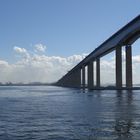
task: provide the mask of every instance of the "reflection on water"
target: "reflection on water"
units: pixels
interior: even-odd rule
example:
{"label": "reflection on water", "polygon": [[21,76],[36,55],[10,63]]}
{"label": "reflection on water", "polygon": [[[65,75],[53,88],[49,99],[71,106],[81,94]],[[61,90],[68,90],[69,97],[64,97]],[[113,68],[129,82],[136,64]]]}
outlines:
{"label": "reflection on water", "polygon": [[66,88],[46,86],[40,86],[38,87],[0,87],[0,140],[47,140],[111,140],[139,140],[140,134],[140,91],[112,91],[114,90],[106,91],[97,91],[79,90]]}
{"label": "reflection on water", "polygon": [[[132,139],[132,133],[131,129],[132,130],[134,125],[133,124],[133,120],[134,116],[133,115],[135,111],[135,106],[133,104],[133,91],[128,91],[124,93],[123,92],[125,91],[118,91],[117,93],[116,110],[115,109],[116,114],[116,118],[115,131],[117,132],[118,136],[118,140],[121,139]],[[123,95],[124,94],[126,95]]]}

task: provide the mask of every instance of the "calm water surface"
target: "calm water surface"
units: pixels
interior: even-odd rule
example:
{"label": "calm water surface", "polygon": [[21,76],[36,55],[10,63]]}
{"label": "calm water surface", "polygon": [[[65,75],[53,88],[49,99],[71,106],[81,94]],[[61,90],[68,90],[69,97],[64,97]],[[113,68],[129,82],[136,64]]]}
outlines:
{"label": "calm water surface", "polygon": [[0,140],[140,140],[140,91],[134,91],[130,92],[126,91],[119,92],[115,91],[92,91],[92,92],[73,89],[57,87],[46,86],[42,86],[34,87],[28,86],[30,87],[0,87]]}

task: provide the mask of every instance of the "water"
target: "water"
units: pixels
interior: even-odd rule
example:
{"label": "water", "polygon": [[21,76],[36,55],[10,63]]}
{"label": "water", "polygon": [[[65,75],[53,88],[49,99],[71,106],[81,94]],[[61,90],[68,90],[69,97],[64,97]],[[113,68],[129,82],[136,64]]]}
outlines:
{"label": "water", "polygon": [[46,86],[42,86],[34,87],[28,86],[30,87],[0,87],[0,140],[139,140],[140,134],[140,91],[134,91],[130,92],[124,91],[120,92],[114,91],[93,91],[91,92],[73,89],[57,87]]}

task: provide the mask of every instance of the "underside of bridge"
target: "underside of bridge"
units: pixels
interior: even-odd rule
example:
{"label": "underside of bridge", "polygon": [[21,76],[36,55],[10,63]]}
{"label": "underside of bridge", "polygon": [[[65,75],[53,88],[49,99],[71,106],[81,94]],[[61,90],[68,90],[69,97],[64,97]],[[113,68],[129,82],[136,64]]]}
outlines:
{"label": "underside of bridge", "polygon": [[[71,87],[78,88],[98,89],[102,89],[100,82],[101,78],[100,73],[100,61],[101,57],[105,56],[113,51],[115,51],[115,66],[116,84],[115,89],[124,89],[122,82],[122,47],[125,47],[125,51],[126,57],[125,61],[126,77],[126,84],[125,88],[127,89],[131,89],[133,88],[132,73],[132,45],[140,36],[140,15],[134,19],[122,28],[108,39],[99,46],[77,65],[72,69],[57,82],[56,85],[61,86]],[[85,72],[87,72],[87,82],[86,81],[86,76]],[[94,82],[95,77],[96,77],[96,83]],[[96,66],[96,70],[95,72],[94,69],[95,71],[94,66]],[[96,62],[96,65],[92,64]],[[96,76],[93,74],[96,72]],[[87,66],[87,71],[85,69]]]}

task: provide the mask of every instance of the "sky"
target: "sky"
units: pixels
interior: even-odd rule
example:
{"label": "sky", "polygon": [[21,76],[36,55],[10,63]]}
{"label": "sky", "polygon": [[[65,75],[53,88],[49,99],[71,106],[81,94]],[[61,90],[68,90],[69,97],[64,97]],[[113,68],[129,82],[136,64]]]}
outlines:
{"label": "sky", "polygon": [[[118,1],[110,0],[0,0],[0,69],[0,82],[9,82],[7,81],[16,82],[34,82],[38,81],[43,82],[49,82],[56,81],[63,75],[84,58],[85,56],[91,52],[118,30],[123,26],[136,17],[140,12],[140,7],[139,9],[140,1],[138,0],[116,0]],[[104,66],[102,70],[106,69],[106,71],[111,68],[107,65],[114,63],[112,54],[109,59],[103,59],[102,65]],[[139,61],[136,61],[136,65],[133,66],[136,83],[140,83],[140,79],[138,77]],[[134,47],[133,52],[134,57],[134,61],[139,58],[140,52],[140,47]],[[133,45],[136,46],[140,46],[140,42],[138,42]],[[113,67],[111,73],[114,73]],[[104,78],[106,74],[102,73]],[[114,79],[111,76],[110,79]],[[106,81],[106,78],[103,79]]]}

